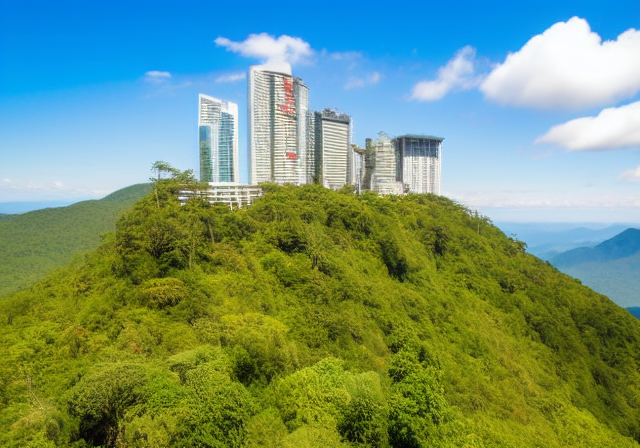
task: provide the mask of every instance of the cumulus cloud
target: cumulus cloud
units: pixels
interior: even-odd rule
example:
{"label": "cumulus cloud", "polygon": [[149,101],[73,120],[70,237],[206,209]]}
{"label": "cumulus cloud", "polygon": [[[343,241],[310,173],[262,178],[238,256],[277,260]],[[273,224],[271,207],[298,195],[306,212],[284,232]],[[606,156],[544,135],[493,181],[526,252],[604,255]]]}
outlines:
{"label": "cumulus cloud", "polygon": [[314,52],[309,44],[300,38],[286,35],[282,35],[277,38],[266,33],[259,34],[250,34],[244,41],[236,42],[224,37],[218,37],[215,41],[216,45],[223,47],[232,52],[237,53],[245,57],[254,58],[258,59],[267,65],[300,64],[308,63]]}
{"label": "cumulus cloud", "polygon": [[344,86],[345,90],[349,90],[353,89],[362,88],[368,86],[377,84],[381,80],[382,76],[379,72],[374,72],[365,77],[351,77],[348,81]]}
{"label": "cumulus cloud", "polygon": [[631,147],[640,147],[640,101],[619,107],[603,109],[596,117],[584,117],[572,120],[562,124],[554,126],[545,134],[537,138],[534,143],[546,143],[559,145],[571,151],[604,150]]}
{"label": "cumulus cloud", "polygon": [[592,31],[587,21],[576,16],[565,22],[556,23],[541,34],[533,37],[518,51],[508,55],[503,63],[495,67],[481,84],[480,89],[487,98],[502,104],[538,108],[580,109],[611,104],[621,99],[628,98],[640,91],[640,31],[630,29],[619,35],[616,40],[603,42],[600,36]]}
{"label": "cumulus cloud", "polygon": [[457,52],[453,58],[444,66],[438,70],[437,79],[422,81],[413,86],[411,99],[421,101],[433,101],[441,99],[449,92],[454,89],[461,90],[467,90],[477,86],[482,78],[475,75],[475,60],[476,50],[470,46],[466,46]]}
{"label": "cumulus cloud", "polygon": [[171,76],[170,72],[164,71],[149,71],[145,73],[145,81],[149,82],[153,84],[158,84],[166,82],[170,80]]}
{"label": "cumulus cloud", "polygon": [[626,170],[622,173],[620,175],[618,179],[620,181],[625,183],[636,182],[640,182],[640,166],[636,167],[638,168]]}
{"label": "cumulus cloud", "polygon": [[244,72],[239,72],[237,73],[233,73],[231,74],[218,76],[215,80],[216,83],[231,83],[239,81],[246,79],[246,73]]}

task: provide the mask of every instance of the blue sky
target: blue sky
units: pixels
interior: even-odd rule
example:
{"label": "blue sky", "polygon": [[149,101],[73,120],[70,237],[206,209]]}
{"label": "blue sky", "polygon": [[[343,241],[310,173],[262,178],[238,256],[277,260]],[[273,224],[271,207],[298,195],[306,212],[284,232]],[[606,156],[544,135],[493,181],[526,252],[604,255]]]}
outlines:
{"label": "blue sky", "polygon": [[[240,109],[240,157],[242,181],[247,179],[246,72],[249,66],[276,57],[292,63],[294,74],[309,84],[311,108],[335,107],[353,116],[355,143],[384,131],[390,134],[425,133],[444,137],[442,193],[499,221],[557,221],[640,222],[640,1],[386,2],[271,2],[51,1],[0,1],[0,201],[70,201],[101,197],[112,191],[148,179],[153,161],[162,159],[181,169],[197,168],[197,93],[238,102]],[[259,41],[250,36],[266,33]]]}

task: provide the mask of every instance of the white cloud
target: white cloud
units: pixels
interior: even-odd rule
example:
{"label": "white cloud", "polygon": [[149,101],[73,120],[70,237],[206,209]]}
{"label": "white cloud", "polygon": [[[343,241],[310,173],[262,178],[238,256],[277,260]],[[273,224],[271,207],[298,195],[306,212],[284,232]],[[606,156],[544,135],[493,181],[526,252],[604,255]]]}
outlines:
{"label": "white cloud", "polygon": [[236,73],[231,74],[218,76],[215,80],[216,83],[231,83],[246,79],[246,73],[244,72],[240,72]]}
{"label": "white cloud", "polygon": [[245,57],[255,58],[260,60],[267,65],[300,64],[308,63],[314,52],[309,44],[300,38],[286,35],[282,35],[277,38],[266,33],[259,34],[250,34],[244,41],[236,42],[224,37],[218,37],[215,41],[217,46],[225,47],[229,51],[237,53]]}
{"label": "white cloud", "polygon": [[636,167],[638,168],[626,170],[622,173],[620,175],[618,179],[620,181],[625,183],[636,182],[640,182],[640,166]]}
{"label": "white cloud", "polygon": [[419,82],[413,87],[411,99],[422,101],[433,101],[441,99],[450,91],[454,89],[467,90],[477,86],[482,79],[474,74],[475,70],[475,58],[476,50],[470,46],[466,46],[457,52],[453,58],[444,66],[439,69],[437,79]]}
{"label": "white cloud", "polygon": [[640,101],[619,107],[603,109],[596,117],[584,117],[572,120],[562,124],[554,126],[545,134],[537,138],[534,143],[543,143],[556,144],[572,151],[604,150],[631,147],[640,147]]}
{"label": "white cloud", "polygon": [[382,76],[379,72],[374,72],[363,78],[357,77],[351,77],[344,87],[346,91],[347,90],[366,87],[367,86],[376,84],[381,80]]}
{"label": "white cloud", "polygon": [[580,109],[611,104],[621,99],[628,98],[640,91],[640,31],[630,29],[619,35],[617,40],[603,42],[597,33],[592,32],[587,21],[576,16],[565,22],[558,22],[539,35],[534,36],[519,51],[507,55],[506,60],[493,69],[480,87],[486,98],[508,105],[542,108]]}
{"label": "white cloud", "polygon": [[145,81],[155,84],[163,83],[171,79],[171,74],[166,71],[149,71],[145,73]]}

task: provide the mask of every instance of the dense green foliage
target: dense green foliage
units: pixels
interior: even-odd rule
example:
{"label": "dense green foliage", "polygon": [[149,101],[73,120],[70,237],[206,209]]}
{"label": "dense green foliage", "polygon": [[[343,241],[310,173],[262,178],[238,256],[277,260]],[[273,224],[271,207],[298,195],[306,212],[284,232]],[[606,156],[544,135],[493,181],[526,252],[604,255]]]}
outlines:
{"label": "dense green foliage", "polygon": [[587,262],[559,268],[563,272],[579,280],[585,285],[600,293],[604,294],[621,307],[640,306],[640,252],[631,256],[610,261],[601,261]]}
{"label": "dense green foliage", "polygon": [[96,248],[100,243],[100,233],[114,230],[118,215],[150,191],[150,184],[139,184],[119,190],[100,200],[84,201],[65,207],[43,209],[22,214],[0,216],[0,293],[1,297],[29,286],[56,268],[67,265],[78,253]]}
{"label": "dense green foliage", "polygon": [[157,181],[157,188],[120,219],[117,228],[98,249],[28,289],[0,301],[0,446],[227,447],[637,447],[640,439],[640,322],[607,299],[524,251],[522,242],[508,238],[485,219],[442,197],[425,195],[385,198],[324,190],[321,186],[287,187],[265,186],[266,195],[249,208],[233,211],[194,200],[181,208],[175,196],[180,184],[170,179]]}

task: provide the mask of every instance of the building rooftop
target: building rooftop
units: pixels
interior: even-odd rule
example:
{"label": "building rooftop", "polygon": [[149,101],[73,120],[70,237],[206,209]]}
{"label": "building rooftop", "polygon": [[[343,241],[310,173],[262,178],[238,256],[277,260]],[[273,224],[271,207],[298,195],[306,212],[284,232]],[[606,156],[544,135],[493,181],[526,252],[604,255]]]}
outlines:
{"label": "building rooftop", "polygon": [[408,138],[425,139],[443,141],[444,139],[443,137],[439,137],[431,135],[419,134],[404,134],[406,135],[401,135],[394,138],[398,139],[403,138]]}

